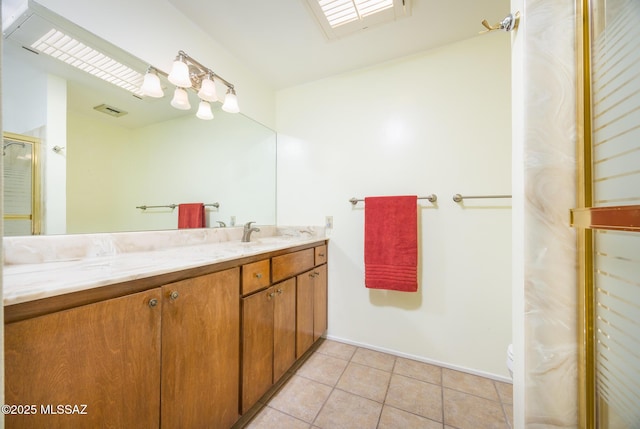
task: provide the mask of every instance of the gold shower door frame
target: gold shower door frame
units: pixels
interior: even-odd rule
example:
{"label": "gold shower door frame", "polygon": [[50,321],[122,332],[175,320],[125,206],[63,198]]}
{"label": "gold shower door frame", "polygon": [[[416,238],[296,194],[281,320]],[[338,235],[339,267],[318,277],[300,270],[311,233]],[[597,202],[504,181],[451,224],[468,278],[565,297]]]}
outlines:
{"label": "gold shower door frame", "polygon": [[577,185],[576,208],[571,211],[571,225],[576,228],[578,244],[578,335],[579,357],[578,363],[579,375],[579,427],[589,429],[599,428],[606,429],[610,427],[608,423],[608,404],[597,396],[597,349],[596,282],[594,277],[596,246],[594,235],[594,230],[615,231],[625,231],[631,234],[640,233],[640,205],[626,205],[602,207],[594,207],[594,161],[593,157],[594,139],[592,84],[592,45],[594,33],[602,29],[606,8],[606,0],[576,0],[576,48],[578,60],[578,92],[577,102],[578,110]]}
{"label": "gold shower door frame", "polygon": [[22,142],[30,146],[31,148],[31,206],[32,208],[31,213],[7,214],[3,210],[3,221],[20,220],[30,220],[31,224],[31,235],[40,235],[42,231],[42,216],[40,160],[39,154],[40,148],[40,139],[34,137],[8,132],[3,132],[3,141],[8,140]]}

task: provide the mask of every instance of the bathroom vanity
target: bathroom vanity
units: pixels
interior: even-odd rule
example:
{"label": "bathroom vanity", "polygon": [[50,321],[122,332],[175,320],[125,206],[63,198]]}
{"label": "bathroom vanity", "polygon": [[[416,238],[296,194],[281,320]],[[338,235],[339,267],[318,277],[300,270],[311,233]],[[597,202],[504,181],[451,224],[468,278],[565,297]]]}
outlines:
{"label": "bathroom vanity", "polygon": [[[6,416],[8,427],[123,427],[150,428],[231,427],[305,352],[327,329],[327,241],[323,231],[261,227],[263,233],[254,235],[251,243],[240,243],[241,228],[122,234],[97,234],[83,246],[65,244],[54,237],[27,237],[5,242],[5,403],[14,406]],[[29,238],[42,239],[39,246],[26,246]]]}

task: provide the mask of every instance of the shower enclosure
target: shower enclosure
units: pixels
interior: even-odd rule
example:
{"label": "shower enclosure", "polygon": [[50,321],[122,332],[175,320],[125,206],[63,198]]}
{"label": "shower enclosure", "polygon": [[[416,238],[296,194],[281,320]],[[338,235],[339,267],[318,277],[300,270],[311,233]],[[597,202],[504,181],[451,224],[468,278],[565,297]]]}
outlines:
{"label": "shower enclosure", "polygon": [[42,218],[40,188],[40,169],[39,156],[40,140],[33,137],[4,132],[3,137],[3,201],[4,205],[3,218],[5,236],[39,235],[41,231],[41,222]]}

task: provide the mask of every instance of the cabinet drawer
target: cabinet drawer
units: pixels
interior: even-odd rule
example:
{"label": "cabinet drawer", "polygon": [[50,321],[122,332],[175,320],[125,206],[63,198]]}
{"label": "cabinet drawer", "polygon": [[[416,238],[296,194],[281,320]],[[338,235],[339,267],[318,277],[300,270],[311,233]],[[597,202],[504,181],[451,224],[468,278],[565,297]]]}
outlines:
{"label": "cabinet drawer", "polygon": [[325,245],[321,245],[323,246],[319,246],[315,247],[315,264],[316,266],[327,262],[327,246]]}
{"label": "cabinet drawer", "polygon": [[270,265],[268,259],[244,265],[242,267],[242,283],[241,294],[245,295],[270,285]]}
{"label": "cabinet drawer", "polygon": [[314,262],[315,256],[314,249],[306,249],[299,251],[279,256],[277,256],[272,258],[272,269],[273,281],[274,283],[281,280],[295,275],[309,269],[314,266]]}

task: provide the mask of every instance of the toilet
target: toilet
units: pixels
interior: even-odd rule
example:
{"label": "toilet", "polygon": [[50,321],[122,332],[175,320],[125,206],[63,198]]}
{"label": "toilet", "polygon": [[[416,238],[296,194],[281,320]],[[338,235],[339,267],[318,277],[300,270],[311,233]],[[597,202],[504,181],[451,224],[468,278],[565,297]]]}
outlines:
{"label": "toilet", "polygon": [[511,343],[508,347],[507,352],[507,360],[506,362],[509,373],[511,378],[513,378],[513,346]]}

